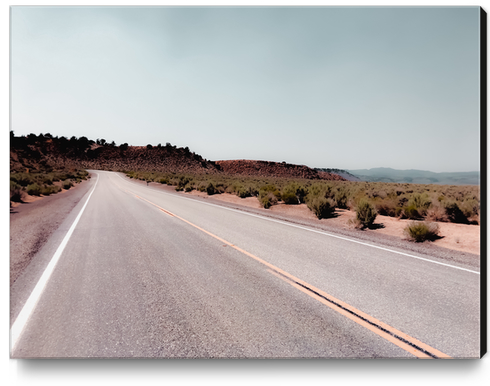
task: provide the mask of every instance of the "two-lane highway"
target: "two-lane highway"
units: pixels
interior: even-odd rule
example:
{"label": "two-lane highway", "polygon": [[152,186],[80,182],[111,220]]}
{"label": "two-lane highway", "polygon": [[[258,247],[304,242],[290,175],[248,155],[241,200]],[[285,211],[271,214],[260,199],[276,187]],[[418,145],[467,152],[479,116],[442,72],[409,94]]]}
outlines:
{"label": "two-lane highway", "polygon": [[[52,272],[34,294],[34,286],[12,286],[14,311],[11,343],[13,357],[230,357],[431,358],[477,358],[480,354],[480,274],[474,268],[447,264],[427,256],[384,248],[320,231],[210,204],[138,184],[117,173],[94,171],[91,183],[93,187],[75,210],[72,217],[76,222],[67,235]],[[41,280],[41,272],[32,276]]]}

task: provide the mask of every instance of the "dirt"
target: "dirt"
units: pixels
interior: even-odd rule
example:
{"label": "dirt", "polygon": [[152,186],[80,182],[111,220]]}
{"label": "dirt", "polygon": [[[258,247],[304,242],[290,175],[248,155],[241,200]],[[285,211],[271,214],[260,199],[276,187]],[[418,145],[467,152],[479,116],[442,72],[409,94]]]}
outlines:
{"label": "dirt", "polygon": [[[288,217],[317,222],[323,222],[335,227],[345,229],[354,229],[354,225],[349,221],[355,219],[355,212],[343,209],[336,209],[335,213],[333,218],[318,220],[314,214],[307,208],[306,204],[292,205],[286,205],[282,203],[273,206],[267,210],[261,207],[256,197],[249,197],[242,199],[235,195],[226,193],[217,195],[209,196],[202,192],[193,191],[186,194],[203,197],[207,197],[214,200],[266,211]],[[478,255],[480,254],[480,226],[476,225],[457,224],[453,223],[438,222],[441,238],[432,242],[427,241],[424,243],[430,243],[434,245],[453,250]],[[371,229],[363,230],[364,233],[381,234],[396,237],[400,239],[405,239],[404,233],[404,229],[411,220],[393,218],[393,217],[378,215],[374,224],[376,229]]]}

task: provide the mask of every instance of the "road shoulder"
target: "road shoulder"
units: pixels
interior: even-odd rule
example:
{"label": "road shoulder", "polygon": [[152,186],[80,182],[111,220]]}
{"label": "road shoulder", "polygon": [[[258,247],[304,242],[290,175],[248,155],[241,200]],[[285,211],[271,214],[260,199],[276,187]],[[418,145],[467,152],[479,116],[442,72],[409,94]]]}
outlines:
{"label": "road shoulder", "polygon": [[10,287],[20,277],[27,267],[31,264],[37,253],[46,243],[51,235],[56,231],[66,218],[88,191],[91,185],[88,181],[83,181],[67,191],[15,206],[10,208]]}

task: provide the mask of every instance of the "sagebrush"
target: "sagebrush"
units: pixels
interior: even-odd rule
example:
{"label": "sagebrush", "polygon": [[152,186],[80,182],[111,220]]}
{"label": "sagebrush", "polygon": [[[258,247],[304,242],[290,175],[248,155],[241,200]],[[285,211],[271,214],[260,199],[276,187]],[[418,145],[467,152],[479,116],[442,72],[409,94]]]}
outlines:
{"label": "sagebrush", "polygon": [[412,221],[404,229],[404,233],[409,240],[417,242],[422,242],[428,240],[433,241],[438,238],[439,232],[439,227],[437,223]]}
{"label": "sagebrush", "polygon": [[[421,184],[370,182],[327,181],[310,180],[294,178],[254,177],[225,175],[185,174],[144,171],[125,171],[127,175],[132,178],[175,186],[180,190],[190,191],[197,190],[211,195],[225,193],[235,194],[239,197],[257,197],[264,209],[280,203],[291,205],[306,203],[310,210],[324,213],[327,218],[336,208],[356,210],[361,199],[367,201],[371,207],[370,212],[372,217],[374,212],[380,215],[418,220],[444,221],[475,224],[479,224],[480,208],[480,186],[457,186]],[[329,199],[328,209],[321,209],[326,206],[312,201],[315,197],[322,200]],[[363,222],[364,226],[370,226],[367,217]]]}

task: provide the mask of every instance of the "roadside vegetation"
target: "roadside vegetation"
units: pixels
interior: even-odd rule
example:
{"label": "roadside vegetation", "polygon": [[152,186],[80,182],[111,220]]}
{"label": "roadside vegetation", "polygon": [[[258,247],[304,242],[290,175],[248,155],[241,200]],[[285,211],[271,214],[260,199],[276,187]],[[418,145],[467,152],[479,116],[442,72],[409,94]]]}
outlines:
{"label": "roadside vegetation", "polygon": [[408,240],[418,242],[422,242],[428,240],[433,241],[439,237],[439,227],[437,223],[428,222],[422,221],[411,221],[404,229],[404,233]]}
{"label": "roadside vegetation", "polygon": [[34,172],[22,171],[24,172],[16,171],[10,173],[10,201],[17,202],[22,202],[26,195],[39,196],[46,196],[60,192],[63,189],[68,190],[75,184],[87,179],[88,175],[88,171],[76,169],[54,171],[48,168],[47,170]]}
{"label": "roadside vegetation", "polygon": [[336,208],[356,210],[356,221],[360,228],[371,227],[378,214],[405,219],[449,222],[469,224],[480,224],[480,186],[461,186],[372,182],[326,181],[296,179],[214,175],[124,171],[131,178],[174,186],[177,191],[189,192],[196,190],[210,195],[226,193],[234,194],[241,198],[256,197],[261,205],[267,209],[279,203],[290,205],[305,204],[320,219],[334,216]]}
{"label": "roadside vegetation", "polygon": [[36,135],[32,133],[26,136],[16,136],[10,130],[10,202],[22,202],[27,195],[36,196],[48,196],[70,188],[83,180],[87,179],[89,173],[78,164],[67,162],[67,155],[76,156],[84,153],[91,143],[86,137],[75,138],[55,137],[48,133]]}
{"label": "roadside vegetation", "polygon": [[365,198],[361,198],[358,203],[356,209],[356,221],[361,228],[372,227],[377,216],[377,212],[373,205]]}

